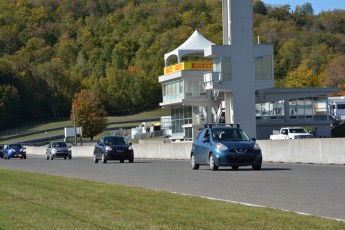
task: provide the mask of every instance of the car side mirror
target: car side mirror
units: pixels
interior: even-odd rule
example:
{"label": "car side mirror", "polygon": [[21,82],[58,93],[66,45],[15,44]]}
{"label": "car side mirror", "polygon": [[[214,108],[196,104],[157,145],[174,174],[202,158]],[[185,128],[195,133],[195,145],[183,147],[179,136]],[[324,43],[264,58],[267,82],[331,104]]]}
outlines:
{"label": "car side mirror", "polygon": [[24,150],[27,148],[25,147],[21,148]]}
{"label": "car side mirror", "polygon": [[251,138],[252,141],[256,142],[256,138]]}
{"label": "car side mirror", "polygon": [[129,141],[129,145],[132,145],[131,141],[130,143]]}
{"label": "car side mirror", "polygon": [[71,145],[67,147],[69,148],[73,147],[71,146]]}

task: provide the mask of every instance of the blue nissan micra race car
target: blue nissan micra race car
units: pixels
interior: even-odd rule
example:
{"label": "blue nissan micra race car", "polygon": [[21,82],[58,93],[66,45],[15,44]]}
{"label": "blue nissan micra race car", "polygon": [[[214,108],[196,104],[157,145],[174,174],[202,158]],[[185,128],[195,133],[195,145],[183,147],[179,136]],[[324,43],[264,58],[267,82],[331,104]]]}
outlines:
{"label": "blue nissan micra race car", "polygon": [[198,170],[200,165],[208,165],[212,171],[217,170],[219,166],[230,166],[233,170],[237,170],[241,166],[251,166],[255,170],[260,170],[262,165],[262,155],[260,147],[256,142],[255,138],[249,139],[245,132],[240,128],[238,124],[210,124],[201,130],[197,138],[193,143],[191,153],[191,165],[193,170]]}
{"label": "blue nissan micra race car", "polygon": [[4,159],[16,158],[25,159],[26,159],[26,148],[24,147],[19,143],[11,143],[13,144],[9,144],[5,147],[3,151],[4,155]]}

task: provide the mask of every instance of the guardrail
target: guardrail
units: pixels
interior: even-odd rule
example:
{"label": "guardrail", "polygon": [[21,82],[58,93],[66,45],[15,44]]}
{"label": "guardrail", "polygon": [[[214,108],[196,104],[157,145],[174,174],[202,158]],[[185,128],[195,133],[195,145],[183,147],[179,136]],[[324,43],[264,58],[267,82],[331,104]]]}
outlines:
{"label": "guardrail", "polygon": [[[316,138],[312,139],[284,140],[258,140],[257,142],[261,147],[264,161],[267,162],[302,163],[309,164],[330,164],[345,165],[345,150],[344,148],[345,138]],[[135,158],[148,159],[166,159],[189,160],[192,144],[191,142],[171,143],[167,143],[155,141],[145,141],[144,144],[133,144],[135,154]],[[73,157],[92,157],[93,155],[94,145],[89,145],[87,146],[73,146],[72,151]],[[45,155],[46,147],[37,147],[27,146],[27,154],[41,155]]]}

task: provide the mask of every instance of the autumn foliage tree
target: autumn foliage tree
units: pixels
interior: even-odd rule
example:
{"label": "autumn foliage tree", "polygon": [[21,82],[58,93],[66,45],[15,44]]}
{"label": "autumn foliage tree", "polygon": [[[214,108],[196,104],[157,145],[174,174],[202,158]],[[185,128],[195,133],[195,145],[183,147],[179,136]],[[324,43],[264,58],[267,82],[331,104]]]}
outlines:
{"label": "autumn foliage tree", "polygon": [[[106,117],[107,113],[104,109],[98,97],[89,90],[83,90],[80,92],[75,94],[74,98],[72,102],[72,109],[70,118],[73,126],[74,124],[74,115],[75,115],[76,125],[77,126],[82,128],[83,137],[93,139],[96,135],[100,133],[105,129],[107,121]],[[75,114],[74,113],[75,110]]]}
{"label": "autumn foliage tree", "polygon": [[334,58],[328,65],[325,71],[325,81],[324,85],[328,87],[338,87],[341,89],[341,93],[342,95],[345,91],[345,56],[341,56]]}

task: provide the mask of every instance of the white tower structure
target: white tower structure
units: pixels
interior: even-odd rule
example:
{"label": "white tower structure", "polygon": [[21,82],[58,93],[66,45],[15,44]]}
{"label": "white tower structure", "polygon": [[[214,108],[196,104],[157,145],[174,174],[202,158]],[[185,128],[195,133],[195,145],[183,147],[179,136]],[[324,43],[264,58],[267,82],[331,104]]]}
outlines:
{"label": "white tower structure", "polygon": [[240,123],[242,127],[250,137],[256,137],[255,91],[261,89],[270,88],[274,86],[273,58],[273,45],[254,45],[253,26],[253,0],[223,0],[223,45],[213,45],[205,49],[205,57],[213,58],[213,71],[209,73],[204,74],[205,89],[224,93],[226,123]]}

